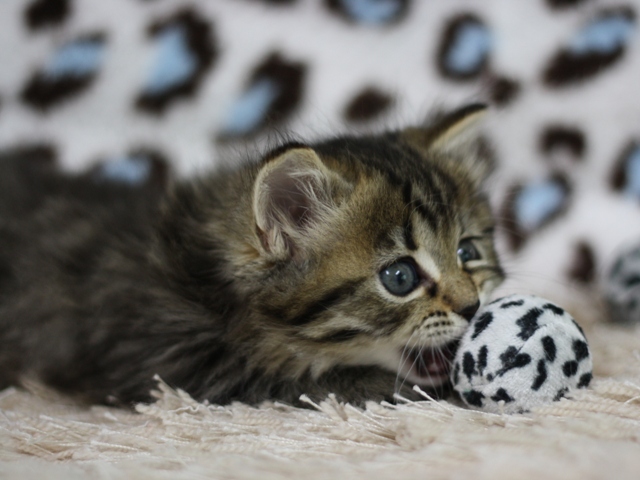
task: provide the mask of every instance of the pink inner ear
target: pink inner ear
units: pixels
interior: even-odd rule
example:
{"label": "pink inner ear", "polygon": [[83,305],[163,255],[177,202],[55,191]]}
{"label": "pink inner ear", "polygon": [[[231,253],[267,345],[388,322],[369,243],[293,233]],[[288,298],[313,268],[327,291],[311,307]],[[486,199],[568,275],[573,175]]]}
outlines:
{"label": "pink inner ear", "polygon": [[312,218],[313,212],[312,204],[315,199],[309,198],[308,193],[312,192],[317,195],[319,189],[316,183],[316,179],[311,175],[304,175],[299,173],[294,177],[291,176],[292,170],[284,168],[277,170],[271,174],[267,180],[269,191],[269,200],[270,204],[269,209],[277,217],[283,217],[296,227],[303,227],[307,225]]}

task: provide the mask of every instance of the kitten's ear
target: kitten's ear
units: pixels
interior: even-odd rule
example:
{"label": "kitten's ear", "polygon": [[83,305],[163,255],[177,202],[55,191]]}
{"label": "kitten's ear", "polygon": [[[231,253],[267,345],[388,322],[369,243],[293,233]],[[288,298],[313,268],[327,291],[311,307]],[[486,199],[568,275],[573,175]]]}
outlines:
{"label": "kitten's ear", "polygon": [[326,224],[335,206],[332,199],[332,189],[335,183],[334,176],[324,164],[313,149],[302,146],[294,146],[266,162],[259,172],[254,186],[253,207],[257,229],[263,248],[270,254],[280,258],[289,256],[300,260],[301,250],[316,235],[319,228],[327,228]]}
{"label": "kitten's ear", "polygon": [[404,135],[409,142],[427,155],[443,155],[447,157],[451,157],[472,172],[474,177],[483,180],[493,169],[493,163],[488,146],[481,134],[488,107],[484,104],[477,103],[468,105],[448,113],[438,115],[430,121],[428,125],[422,128],[412,128],[405,130]]}
{"label": "kitten's ear", "polygon": [[483,121],[486,115],[488,107],[484,104],[471,104],[440,117],[435,122],[432,128],[429,129],[429,149],[437,151],[457,151],[471,149],[475,148],[479,140]]}

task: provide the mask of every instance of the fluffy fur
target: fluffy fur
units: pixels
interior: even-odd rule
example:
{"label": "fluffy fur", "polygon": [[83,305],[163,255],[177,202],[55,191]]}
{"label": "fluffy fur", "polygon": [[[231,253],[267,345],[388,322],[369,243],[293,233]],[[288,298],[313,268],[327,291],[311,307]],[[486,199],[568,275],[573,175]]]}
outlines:
{"label": "fluffy fur", "polygon": [[[29,376],[92,402],[123,404],[149,400],[154,375],[198,398],[221,404],[236,400],[255,403],[272,398],[295,404],[302,393],[318,399],[333,391],[342,401],[390,400],[396,390],[408,395],[412,383],[438,388],[445,381],[455,342],[466,329],[469,319],[503,277],[493,249],[493,220],[481,186],[490,164],[475,131],[484,107],[472,105],[435,119],[424,127],[366,137],[343,137],[310,145],[288,144],[256,163],[173,184],[165,191],[150,185],[139,189],[60,173],[48,163],[12,154],[0,160],[0,388]],[[403,258],[413,263],[420,281],[405,297],[391,294],[381,282],[379,272]],[[472,243],[480,257],[467,262],[458,255],[461,240]]]}

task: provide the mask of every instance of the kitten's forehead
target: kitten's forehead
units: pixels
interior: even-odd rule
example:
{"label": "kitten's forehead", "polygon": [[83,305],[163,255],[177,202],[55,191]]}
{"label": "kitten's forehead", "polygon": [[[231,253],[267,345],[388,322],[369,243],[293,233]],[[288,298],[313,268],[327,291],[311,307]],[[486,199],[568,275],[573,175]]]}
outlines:
{"label": "kitten's forehead", "polygon": [[402,185],[407,178],[414,178],[419,181],[426,173],[422,167],[426,166],[424,156],[401,139],[400,134],[390,133],[382,136],[362,137],[345,137],[325,142],[313,147],[323,158],[336,167],[342,167],[352,171],[369,171],[374,170],[381,174],[391,183],[397,186]]}
{"label": "kitten's forehead", "polygon": [[372,256],[378,256],[385,251],[390,262],[399,255],[422,251],[423,269],[434,277],[440,274],[436,266],[456,261],[455,248],[451,253],[452,245],[456,246],[462,232],[467,229],[468,219],[474,217],[477,206],[473,199],[476,195],[476,189],[463,172],[457,176],[458,165],[447,168],[448,159],[436,154],[430,156],[406,143],[400,133],[392,133],[381,136],[360,138],[339,138],[313,147],[327,166],[355,185],[351,198],[348,217],[344,218],[344,228],[338,229],[350,235],[342,237],[346,243],[351,243],[351,251],[363,248],[363,239],[367,239],[367,253],[360,259],[368,263]]}
{"label": "kitten's forehead", "polygon": [[[407,142],[401,133],[389,133],[384,135],[371,137],[341,138],[322,143],[313,147],[329,167],[335,169],[352,181],[356,181],[363,176],[373,178],[382,183],[381,188],[391,187],[400,190],[405,204],[410,205],[428,219],[436,214],[435,209],[441,214],[452,206],[463,191],[468,195],[475,189],[472,172],[465,168],[456,158],[441,152],[431,152],[419,149]],[[433,205],[430,209],[423,208],[426,205]]]}
{"label": "kitten's forehead", "polygon": [[[446,170],[456,175],[484,177],[487,173],[486,169],[474,169],[474,164],[479,164],[491,163],[491,148],[485,139],[480,139],[474,144],[476,148],[458,148],[454,145],[445,150],[430,148],[428,144],[418,144],[415,140],[415,129],[410,129],[414,135],[410,135],[409,130],[393,132],[377,135],[357,137],[342,137],[323,142],[312,146],[321,157],[333,157],[354,167],[362,166],[375,169],[386,174],[393,183],[410,175],[417,175],[416,180],[423,179],[430,169],[434,168]],[[416,172],[416,167],[425,166],[422,172]]]}

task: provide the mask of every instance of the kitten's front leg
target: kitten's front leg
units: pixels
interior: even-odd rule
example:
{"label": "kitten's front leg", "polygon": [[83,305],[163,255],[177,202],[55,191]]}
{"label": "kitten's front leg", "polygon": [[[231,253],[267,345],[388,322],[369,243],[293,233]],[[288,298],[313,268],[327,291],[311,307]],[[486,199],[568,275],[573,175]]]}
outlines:
{"label": "kitten's front leg", "polygon": [[339,401],[363,407],[368,400],[377,402],[386,401],[392,403],[396,401],[394,394],[398,394],[406,399],[417,400],[421,399],[418,393],[413,390],[413,384],[397,374],[374,366],[363,366],[359,367],[343,367],[335,368],[315,380],[310,380],[303,385],[307,389],[302,391],[314,401],[323,401],[329,393],[333,393]]}

